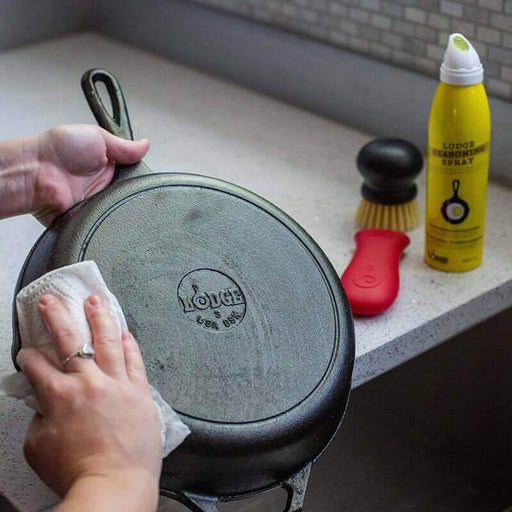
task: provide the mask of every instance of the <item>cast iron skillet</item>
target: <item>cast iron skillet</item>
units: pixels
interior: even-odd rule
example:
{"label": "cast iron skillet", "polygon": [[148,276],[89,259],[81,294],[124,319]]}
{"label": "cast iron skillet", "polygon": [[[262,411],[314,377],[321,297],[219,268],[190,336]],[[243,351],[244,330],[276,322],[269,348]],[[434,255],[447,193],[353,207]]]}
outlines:
{"label": "cast iron skillet", "polygon": [[[237,499],[281,485],[288,491],[287,512],[301,511],[311,465],[327,447],[341,423],[348,400],[354,357],[354,338],[352,316],[338,277],[324,254],[307,233],[281,210],[253,193],[217,179],[182,173],[153,174],[143,162],[119,167],[112,185],[92,198],[74,207],[53,223],[37,241],[24,264],[15,292],[49,270],[84,260],[95,260],[112,292],[118,297],[130,328],[140,343],[150,380],[193,431],[183,444],[164,460],[161,482],[161,494],[175,498],[196,512],[216,511],[218,501]],[[114,134],[129,139],[133,138],[124,98],[117,80],[105,70],[89,70],[82,78],[82,88],[99,125]],[[102,103],[96,85],[99,81],[106,85],[112,106],[112,117]],[[15,312],[13,358],[21,347]]]}

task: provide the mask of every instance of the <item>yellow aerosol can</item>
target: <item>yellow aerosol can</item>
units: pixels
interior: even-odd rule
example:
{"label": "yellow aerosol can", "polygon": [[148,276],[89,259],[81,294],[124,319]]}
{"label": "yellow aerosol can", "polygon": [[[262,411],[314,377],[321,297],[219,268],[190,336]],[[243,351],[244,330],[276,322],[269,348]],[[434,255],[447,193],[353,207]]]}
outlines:
{"label": "yellow aerosol can", "polygon": [[461,272],[477,268],[481,263],[483,254],[486,196],[490,143],[490,115],[487,97],[483,84],[483,68],[477,53],[467,39],[462,34],[451,34],[449,39],[440,74],[440,83],[435,94],[430,114],[428,132],[425,260],[431,267],[450,272]]}

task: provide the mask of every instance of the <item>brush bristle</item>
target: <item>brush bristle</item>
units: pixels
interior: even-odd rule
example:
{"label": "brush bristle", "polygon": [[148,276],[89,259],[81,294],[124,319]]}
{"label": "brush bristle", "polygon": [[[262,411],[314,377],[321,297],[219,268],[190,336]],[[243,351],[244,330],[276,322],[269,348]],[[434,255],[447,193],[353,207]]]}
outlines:
{"label": "brush bristle", "polygon": [[384,205],[375,203],[362,199],[356,213],[356,222],[360,229],[389,229],[403,232],[411,230],[418,226],[420,222],[420,214],[418,204],[416,200],[397,205]]}

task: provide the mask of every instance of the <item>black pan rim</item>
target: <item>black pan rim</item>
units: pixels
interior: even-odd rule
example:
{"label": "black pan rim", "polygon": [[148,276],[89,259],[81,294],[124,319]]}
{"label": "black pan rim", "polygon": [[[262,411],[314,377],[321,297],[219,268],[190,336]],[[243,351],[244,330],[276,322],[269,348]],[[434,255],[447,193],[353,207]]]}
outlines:
{"label": "black pan rim", "polygon": [[[336,288],[341,301],[350,315],[350,308],[339,279],[326,255],[310,235],[294,220],[285,212],[264,198],[238,185],[216,178],[184,172],[163,172],[149,174],[118,181],[89,199],[76,205],[53,222],[38,239],[27,256],[16,285],[15,296],[19,292],[21,283],[32,254],[47,232],[52,230],[74,210],[83,211],[90,210],[90,206],[100,206],[104,203],[111,203],[88,227],[79,251],[76,255],[76,261],[82,261],[89,242],[95,230],[112,211],[139,195],[154,189],[175,186],[191,186],[209,189],[233,195],[247,202],[269,214],[293,234],[308,253],[317,267],[328,290],[335,318],[335,342],[329,362],[323,375],[311,392],[299,402],[276,415],[249,422],[226,422],[206,420],[178,411],[181,416],[190,420],[213,425],[217,428],[227,427],[231,429],[237,426],[260,426],[278,418],[282,419],[308,403],[325,385],[334,370],[335,363],[340,353],[342,330],[346,332],[347,342],[353,346],[348,348],[348,358],[353,360],[354,334],[347,330],[349,322],[345,322],[343,311],[340,311],[340,304],[335,300]],[[112,187],[121,192],[126,186],[136,184],[138,189],[118,200],[111,201],[113,194]],[[14,365],[19,370],[15,357],[20,348],[19,331],[16,320],[17,344],[13,343],[12,354]],[[150,186],[144,186],[147,181],[158,182]],[[13,319],[17,320],[15,302]],[[161,178],[166,178],[164,183]],[[173,182],[169,183],[170,178]]]}

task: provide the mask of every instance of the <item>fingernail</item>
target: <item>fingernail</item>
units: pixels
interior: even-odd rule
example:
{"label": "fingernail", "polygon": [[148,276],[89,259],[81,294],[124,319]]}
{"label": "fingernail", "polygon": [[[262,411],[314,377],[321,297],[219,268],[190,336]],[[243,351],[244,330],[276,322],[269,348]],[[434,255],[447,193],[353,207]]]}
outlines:
{"label": "fingernail", "polygon": [[44,306],[45,306],[57,303],[57,299],[55,296],[51,295],[45,295],[40,298],[39,303],[40,304]]}
{"label": "fingernail", "polygon": [[19,365],[21,369],[23,369],[24,363],[24,358],[26,353],[24,349],[21,349],[18,353],[16,359],[18,365]]}
{"label": "fingernail", "polygon": [[100,296],[98,295],[94,295],[88,298],[88,300],[89,304],[94,307],[98,307],[102,305],[102,300]]}

